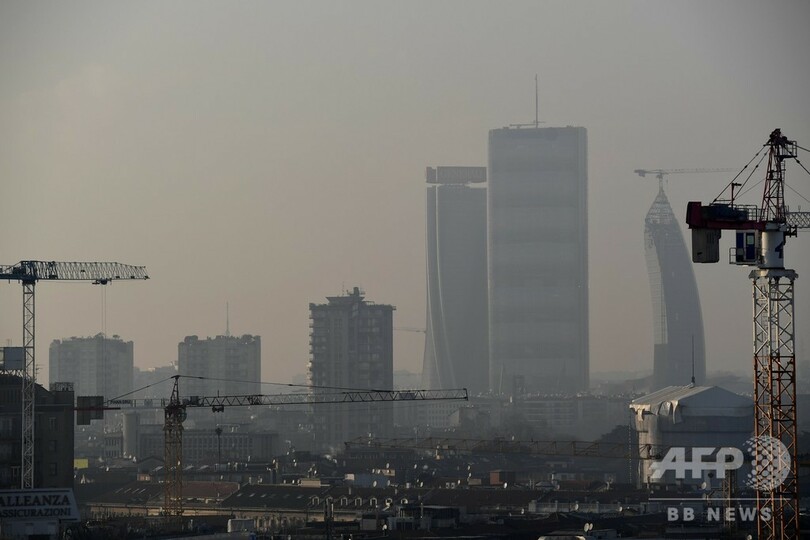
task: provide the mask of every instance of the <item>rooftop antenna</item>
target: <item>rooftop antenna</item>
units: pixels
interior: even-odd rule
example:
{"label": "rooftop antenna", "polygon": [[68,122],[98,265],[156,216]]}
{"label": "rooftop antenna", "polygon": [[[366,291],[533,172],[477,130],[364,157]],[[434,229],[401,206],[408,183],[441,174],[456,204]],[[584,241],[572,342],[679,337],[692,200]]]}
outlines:
{"label": "rooftop antenna", "polygon": [[535,128],[539,128],[539,103],[538,80],[538,76],[536,73],[535,78]]}
{"label": "rooftop antenna", "polygon": [[518,128],[525,127],[530,127],[539,128],[539,124],[546,122],[539,120],[539,89],[538,76],[536,73],[535,78],[535,118],[533,122],[527,123],[521,123],[509,124],[509,127],[514,127]]}
{"label": "rooftop antenna", "polygon": [[694,335],[692,335],[691,338],[691,350],[692,354],[691,361],[691,383],[694,387],[695,383],[695,367],[694,344]]}
{"label": "rooftop antenna", "polygon": [[230,337],[231,335],[229,327],[229,304],[230,303],[226,302],[226,328],[225,335],[226,337]]}

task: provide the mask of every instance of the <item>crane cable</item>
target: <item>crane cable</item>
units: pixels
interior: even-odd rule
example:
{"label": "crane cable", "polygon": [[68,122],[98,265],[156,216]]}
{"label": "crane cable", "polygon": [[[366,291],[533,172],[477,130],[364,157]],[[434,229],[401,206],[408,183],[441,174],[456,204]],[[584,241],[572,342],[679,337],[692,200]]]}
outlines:
{"label": "crane cable", "polygon": [[174,377],[169,377],[156,382],[150,384],[138,389],[136,389],[106,401],[109,403],[116,400],[121,399],[140,391],[165,382],[170,380]]}
{"label": "crane cable", "polygon": [[[752,169],[750,173],[744,182],[740,185],[740,189],[744,188],[748,183],[753,175],[761,165],[767,155],[768,154],[763,154],[759,161],[757,163]],[[743,190],[737,194],[737,198],[744,196],[746,194],[764,182],[765,179],[763,178],[748,188]]]}
{"label": "crane cable", "polygon": [[[807,202],[810,203],[810,199],[809,199],[805,197],[795,189],[790,186],[787,184],[784,185],[798,196]],[[810,171],[808,171],[808,174],[810,174]]]}
{"label": "crane cable", "polygon": [[[717,202],[720,197],[757,157],[767,145],[766,143],[754,156],[730,182],[726,186],[720,194],[714,199],[713,203]],[[760,166],[766,155],[764,154],[753,168],[743,183],[739,186],[741,189],[745,187],[753,175]],[[764,180],[764,178],[753,185],[737,194],[737,197],[741,197],[760,185]],[[785,186],[802,199],[810,203],[810,200],[785,182]],[[810,171],[801,161],[797,156],[791,156],[795,161],[804,171],[810,175]],[[806,152],[810,152],[810,150],[796,144],[796,147]]]}
{"label": "crane cable", "polygon": [[[752,162],[763,152],[764,148],[768,146],[766,142],[763,146],[751,159],[732,179],[720,193],[712,202],[712,204],[716,203],[725,192],[729,189]],[[744,187],[762,160],[761,158],[760,161],[754,168],[746,179],[740,187]],[[763,156],[764,159],[764,153]]]}
{"label": "crane cable", "polygon": [[[810,170],[807,169],[798,157],[798,155],[790,155],[799,166],[810,176]],[[810,200],[785,182],[784,185],[786,187],[798,196],[807,202],[810,202]],[[797,148],[810,153],[810,150],[809,150],[797,144],[796,145]]]}

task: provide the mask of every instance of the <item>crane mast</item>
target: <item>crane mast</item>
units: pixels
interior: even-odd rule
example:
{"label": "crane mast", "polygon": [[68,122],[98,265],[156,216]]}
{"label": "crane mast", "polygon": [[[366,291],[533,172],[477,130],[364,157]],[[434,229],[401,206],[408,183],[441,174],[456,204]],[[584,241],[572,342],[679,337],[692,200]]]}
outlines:
{"label": "crane mast", "polygon": [[791,539],[797,537],[799,529],[799,504],[797,446],[795,344],[794,323],[794,285],[797,275],[795,271],[784,267],[784,250],[787,237],[796,235],[798,229],[810,227],[810,212],[789,212],[784,199],[786,159],[796,159],[797,144],[775,129],[764,146],[768,148],[768,166],[762,200],[758,207],[740,205],[735,202],[734,188],[741,186],[732,180],[730,200],[717,199],[707,206],[695,201],[687,204],[687,222],[693,234],[693,262],[719,262],[719,240],[722,230],[736,230],[736,246],[728,253],[731,264],[755,266],[749,275],[753,285],[753,355],[755,418],[753,451],[754,457],[753,472],[748,484],[757,489],[757,507],[760,514],[764,507],[772,511],[772,520],[758,520],[758,537],[764,539]]}
{"label": "crane mast", "polygon": [[105,262],[78,262],[32,261],[20,261],[14,265],[0,266],[0,279],[20,282],[23,289],[23,348],[24,362],[21,370],[16,370],[22,381],[22,425],[21,489],[34,489],[35,436],[35,398],[36,376],[35,339],[35,286],[38,281],[90,281],[96,284],[106,284],[113,280],[130,279],[148,279],[145,267]]}

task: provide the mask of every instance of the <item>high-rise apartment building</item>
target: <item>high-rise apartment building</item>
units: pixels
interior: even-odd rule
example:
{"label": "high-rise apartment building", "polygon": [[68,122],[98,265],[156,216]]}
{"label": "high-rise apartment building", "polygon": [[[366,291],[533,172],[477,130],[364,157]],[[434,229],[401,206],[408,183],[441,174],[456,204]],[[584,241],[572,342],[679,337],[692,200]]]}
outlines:
{"label": "high-rise apartment building", "polygon": [[663,188],[663,182],[659,180],[659,192],[645,218],[645,251],[653,306],[654,360],[653,391],[668,386],[681,386],[689,384],[693,373],[697,384],[705,384],[706,368],[703,320],[698,291],[692,263],[679,225]]}
{"label": "high-rise apartment building", "polygon": [[196,336],[188,336],[178,346],[178,374],[194,377],[203,377],[203,379],[185,378],[181,379],[180,395],[187,396],[244,395],[261,393],[261,341],[259,336],[245,335],[240,337],[219,335],[213,338],[200,339]]}
{"label": "high-rise apartment building", "polygon": [[587,183],[587,135],[584,127],[534,128],[497,128],[489,132],[488,229],[490,388],[495,393],[571,393],[588,389],[589,385]]}
{"label": "high-rise apartment building", "polygon": [[466,388],[473,394],[488,392],[489,387],[488,365],[489,361],[487,295],[486,188],[472,186],[486,182],[486,167],[439,167],[427,169],[426,207],[427,211],[427,322],[423,372],[423,384],[428,388]]}
{"label": "high-rise apartment building", "polygon": [[[314,386],[312,392],[333,392],[340,388],[393,390],[393,306],[373,303],[365,300],[359,288],[355,287],[353,291],[342,296],[328,297],[326,304],[310,304],[311,331],[310,335],[311,359],[309,365],[310,384]],[[364,403],[314,406],[313,417],[316,449],[323,451],[334,451],[342,448],[344,442],[370,433],[382,437],[390,436],[393,428],[393,410],[390,402],[370,402]]]}
{"label": "high-rise apartment building", "polygon": [[153,398],[166,398],[167,390],[168,385],[160,385],[159,383],[177,375],[177,365],[171,364],[164,366],[141,369],[136,366],[134,370],[133,382],[135,388],[142,389],[131,396],[136,399]]}
{"label": "high-rise apartment building", "polygon": [[49,351],[49,380],[51,384],[59,382],[69,382],[73,384],[75,395],[80,396],[100,395],[108,399],[113,399],[133,391],[134,350],[132,341],[123,341],[117,334],[109,338],[100,333],[95,336],[82,338],[76,337],[52,341]]}

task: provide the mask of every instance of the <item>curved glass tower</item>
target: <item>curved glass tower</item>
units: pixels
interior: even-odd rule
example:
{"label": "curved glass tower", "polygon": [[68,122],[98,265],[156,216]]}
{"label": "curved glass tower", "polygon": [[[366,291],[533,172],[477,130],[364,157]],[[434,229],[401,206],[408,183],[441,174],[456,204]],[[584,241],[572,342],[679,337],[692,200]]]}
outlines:
{"label": "curved glass tower", "polygon": [[653,390],[672,385],[686,385],[691,381],[693,360],[695,381],[699,384],[705,383],[706,373],[704,331],[699,297],[691,260],[679,226],[663,188],[663,182],[659,180],[659,192],[645,218],[645,251],[650,284],[653,309],[654,347],[654,365]]}
{"label": "curved glass tower", "polygon": [[438,167],[427,171],[428,186],[426,191],[427,221],[427,315],[426,338],[423,371],[423,384],[430,388],[452,388],[465,387],[474,395],[488,390],[487,257],[486,250],[486,189],[469,185],[486,181],[486,169],[482,167]]}

